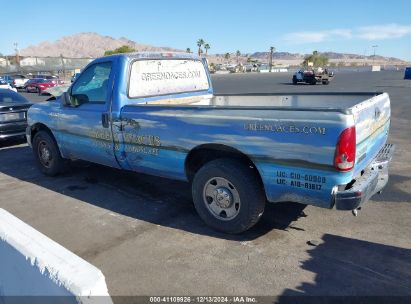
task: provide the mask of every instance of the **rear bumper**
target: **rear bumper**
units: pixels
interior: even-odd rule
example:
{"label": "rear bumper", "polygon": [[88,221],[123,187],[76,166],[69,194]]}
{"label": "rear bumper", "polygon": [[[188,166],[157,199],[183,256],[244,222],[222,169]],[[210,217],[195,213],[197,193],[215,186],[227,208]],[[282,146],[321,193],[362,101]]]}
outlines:
{"label": "rear bumper", "polygon": [[0,134],[0,138],[1,140],[10,138],[15,137],[24,136],[26,134],[25,131],[20,131],[22,132],[13,132],[2,134]]}
{"label": "rear bumper", "polygon": [[393,144],[386,144],[380,151],[379,153],[370,165],[365,171],[363,175],[357,179],[356,179],[351,188],[341,191],[337,191],[335,194],[335,206],[337,210],[352,210],[356,209],[366,202],[375,194],[381,191],[386,185],[388,181],[388,169],[395,147]]}
{"label": "rear bumper", "polygon": [[0,138],[1,140],[11,138],[13,137],[24,136],[27,125],[27,120],[24,120],[20,121],[8,122],[0,123]]}
{"label": "rear bumper", "polygon": [[27,142],[30,147],[32,147],[31,134],[31,126],[27,126],[25,133]]}

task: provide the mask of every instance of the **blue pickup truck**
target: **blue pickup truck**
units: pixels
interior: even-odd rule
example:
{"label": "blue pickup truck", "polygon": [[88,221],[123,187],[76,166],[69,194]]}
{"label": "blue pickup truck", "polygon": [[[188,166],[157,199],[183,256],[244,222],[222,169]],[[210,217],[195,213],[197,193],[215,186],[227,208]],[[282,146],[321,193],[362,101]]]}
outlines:
{"label": "blue pickup truck", "polygon": [[386,93],[266,94],[214,95],[206,62],[192,54],[166,53],[134,53],[103,57],[91,62],[63,95],[55,100],[33,105],[28,112],[27,138],[39,167],[45,174],[53,176],[64,171],[70,161],[79,159],[112,167],[190,182],[196,210],[205,223],[218,230],[228,233],[240,233],[252,227],[262,215],[266,203],[292,201],[324,208],[355,211],[385,186],[388,180],[388,167],[394,147],[386,143],[390,124],[390,99]]}

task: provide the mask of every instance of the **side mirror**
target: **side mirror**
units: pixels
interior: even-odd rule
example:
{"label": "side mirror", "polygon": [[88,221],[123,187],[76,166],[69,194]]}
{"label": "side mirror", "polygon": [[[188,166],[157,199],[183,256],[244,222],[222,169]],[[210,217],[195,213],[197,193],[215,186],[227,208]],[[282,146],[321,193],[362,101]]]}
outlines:
{"label": "side mirror", "polygon": [[61,96],[61,101],[64,107],[65,106],[72,106],[71,97],[69,93],[68,92],[64,92]]}

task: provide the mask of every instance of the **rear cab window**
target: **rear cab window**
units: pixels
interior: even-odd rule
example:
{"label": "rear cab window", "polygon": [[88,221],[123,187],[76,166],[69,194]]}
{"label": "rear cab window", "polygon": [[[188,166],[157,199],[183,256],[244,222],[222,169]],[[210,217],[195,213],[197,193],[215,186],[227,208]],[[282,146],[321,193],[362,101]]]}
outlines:
{"label": "rear cab window", "polygon": [[150,60],[144,59],[132,61],[128,91],[128,98],[133,99],[151,97],[155,96],[172,95],[185,93],[205,91],[209,90],[210,86],[206,70],[202,62],[197,60],[189,59],[158,59]]}

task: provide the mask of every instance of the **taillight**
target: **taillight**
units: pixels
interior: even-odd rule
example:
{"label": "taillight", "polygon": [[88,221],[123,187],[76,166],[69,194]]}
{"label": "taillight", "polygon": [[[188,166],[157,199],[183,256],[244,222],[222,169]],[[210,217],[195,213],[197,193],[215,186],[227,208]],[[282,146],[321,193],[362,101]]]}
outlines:
{"label": "taillight", "polygon": [[347,171],[351,170],[354,166],[355,162],[356,148],[356,133],[355,126],[345,129],[341,134],[338,140],[335,153],[334,164],[337,170],[342,171]]}

